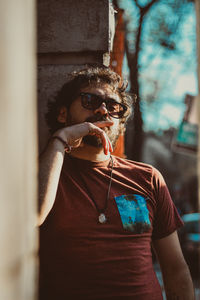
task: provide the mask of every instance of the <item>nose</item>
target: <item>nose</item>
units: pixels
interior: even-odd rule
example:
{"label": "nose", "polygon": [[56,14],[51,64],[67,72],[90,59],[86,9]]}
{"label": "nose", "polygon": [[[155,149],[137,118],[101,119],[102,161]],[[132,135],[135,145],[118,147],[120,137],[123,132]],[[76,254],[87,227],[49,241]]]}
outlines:
{"label": "nose", "polygon": [[94,113],[96,114],[97,113],[102,113],[100,114],[104,115],[108,114],[108,110],[107,110],[105,102],[102,102],[100,106],[101,107],[97,107],[99,108],[95,109]]}

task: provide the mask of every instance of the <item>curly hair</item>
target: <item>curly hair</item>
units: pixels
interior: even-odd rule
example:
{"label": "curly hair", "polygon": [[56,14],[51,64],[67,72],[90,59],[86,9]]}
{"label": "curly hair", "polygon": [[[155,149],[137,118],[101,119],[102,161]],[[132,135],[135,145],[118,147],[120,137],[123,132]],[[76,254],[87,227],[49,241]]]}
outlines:
{"label": "curly hair", "polygon": [[61,106],[65,106],[69,110],[71,103],[79,96],[81,89],[82,89],[92,84],[106,83],[110,85],[115,92],[117,92],[121,99],[121,102],[126,105],[128,109],[124,117],[119,121],[125,124],[132,112],[133,103],[136,99],[136,96],[128,94],[125,90],[127,86],[127,82],[123,81],[120,76],[109,68],[105,67],[89,67],[80,71],[76,71],[70,74],[70,81],[64,84],[55,97],[53,101],[48,101],[48,110],[45,117],[51,134],[64,126],[60,123],[57,120]]}

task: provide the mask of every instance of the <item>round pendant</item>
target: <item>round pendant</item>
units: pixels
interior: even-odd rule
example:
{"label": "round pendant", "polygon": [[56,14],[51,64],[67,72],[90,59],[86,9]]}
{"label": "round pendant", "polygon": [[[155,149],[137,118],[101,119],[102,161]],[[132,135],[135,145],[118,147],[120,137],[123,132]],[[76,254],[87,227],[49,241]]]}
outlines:
{"label": "round pendant", "polygon": [[106,222],[106,217],[104,213],[102,213],[98,216],[100,217],[98,218],[100,223],[102,224]]}

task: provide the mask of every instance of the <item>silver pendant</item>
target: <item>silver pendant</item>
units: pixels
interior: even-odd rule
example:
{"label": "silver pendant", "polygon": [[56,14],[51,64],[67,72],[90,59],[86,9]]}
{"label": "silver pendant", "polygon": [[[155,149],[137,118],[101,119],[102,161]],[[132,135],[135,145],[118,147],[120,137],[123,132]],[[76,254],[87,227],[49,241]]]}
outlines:
{"label": "silver pendant", "polygon": [[100,224],[106,223],[107,220],[105,215],[106,214],[102,213],[98,216],[100,217],[98,218],[100,223],[102,223]]}

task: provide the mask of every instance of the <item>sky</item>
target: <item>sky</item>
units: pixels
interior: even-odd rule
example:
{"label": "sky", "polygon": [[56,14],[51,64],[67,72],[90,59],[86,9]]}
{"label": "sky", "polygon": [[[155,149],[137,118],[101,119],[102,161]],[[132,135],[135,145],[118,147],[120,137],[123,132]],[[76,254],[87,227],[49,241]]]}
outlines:
{"label": "sky", "polygon": [[[172,43],[176,32],[178,35],[176,46],[177,51],[169,53],[164,48],[154,44],[151,41],[153,26],[152,20],[157,17],[157,13],[158,5],[163,16],[167,16],[169,21],[173,27],[173,21],[170,14],[169,8],[165,4],[166,0],[158,1],[157,7],[153,7],[145,20],[142,41],[142,50],[140,54],[140,75],[139,79],[141,90],[141,106],[143,117],[145,131],[151,130],[156,131],[165,130],[171,127],[178,127],[182,119],[185,109],[184,101],[186,94],[196,95],[198,92],[197,73],[196,44],[196,36],[195,38],[196,27],[195,12],[193,2],[184,8],[182,12],[184,15],[183,20],[177,31],[170,36]],[[119,5],[125,10],[124,18],[129,20],[130,39],[133,39],[134,35],[131,31],[133,31],[137,22],[137,9],[133,4],[134,0],[122,0]],[[123,76],[128,77],[128,71],[127,62],[125,56],[123,68]],[[148,101],[149,94],[154,94],[154,101]],[[150,1],[147,0],[141,0],[142,6]],[[134,41],[132,45],[134,52]]]}

